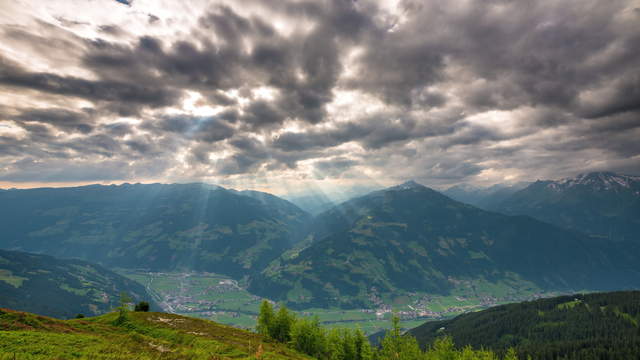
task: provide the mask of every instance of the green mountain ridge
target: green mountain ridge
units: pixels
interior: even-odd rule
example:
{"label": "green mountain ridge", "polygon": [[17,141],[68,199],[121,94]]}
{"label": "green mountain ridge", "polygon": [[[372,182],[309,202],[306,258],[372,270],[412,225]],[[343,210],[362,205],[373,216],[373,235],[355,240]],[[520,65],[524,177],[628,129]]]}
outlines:
{"label": "green mountain ridge", "polygon": [[608,359],[615,360],[637,359],[640,352],[640,290],[608,293],[579,294],[504,305],[473,313],[464,314],[450,320],[428,322],[407,332],[417,339],[424,348],[446,334],[453,338],[457,346],[481,346],[499,353],[514,346],[522,360],[530,356],[534,359],[564,359],[571,360]]}
{"label": "green mountain ridge", "polygon": [[237,191],[209,185],[196,184],[126,184],[118,186],[95,185],[71,188],[43,188],[0,192],[0,226],[5,230],[0,242],[0,248],[50,254],[59,257],[80,258],[110,267],[133,268],[145,268],[156,270],[188,269],[215,272],[235,276],[241,276],[261,269],[300,239],[299,232],[309,219],[309,215],[287,201],[269,194],[251,191]]}
{"label": "green mountain ridge", "polygon": [[638,273],[632,265],[616,263],[616,253],[580,234],[562,229],[524,216],[508,216],[479,209],[453,200],[433,190],[413,182],[409,182],[348,201],[319,215],[311,226],[313,241],[306,247],[277,259],[261,273],[252,277],[249,290],[260,295],[287,302],[294,308],[339,306],[347,308],[370,307],[372,298],[385,294],[422,291],[435,294],[446,294],[454,288],[456,282],[468,279],[481,279],[492,282],[498,282],[514,276],[534,283],[544,289],[560,290],[629,288],[638,285]]}
{"label": "green mountain ridge", "polygon": [[110,311],[119,305],[121,291],[126,293],[136,300],[150,302],[154,308],[158,309],[151,296],[142,285],[97,265],[79,260],[63,260],[44,255],[39,255],[13,251],[0,250],[0,307],[4,307],[62,318],[70,318],[79,313],[87,315],[96,315],[105,313]]}

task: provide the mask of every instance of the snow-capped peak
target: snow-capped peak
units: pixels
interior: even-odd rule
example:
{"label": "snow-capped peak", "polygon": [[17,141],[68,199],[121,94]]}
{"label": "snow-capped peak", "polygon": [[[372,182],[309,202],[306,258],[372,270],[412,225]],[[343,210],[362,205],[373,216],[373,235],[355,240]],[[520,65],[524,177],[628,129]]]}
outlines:
{"label": "snow-capped peak", "polygon": [[412,180],[410,180],[398,185],[393,187],[393,189],[401,190],[405,190],[414,189],[424,188],[424,186]]}
{"label": "snow-capped peak", "polygon": [[599,191],[606,191],[620,189],[629,189],[640,184],[640,177],[616,174],[611,172],[593,172],[581,174],[573,178],[567,178],[557,181],[550,182],[547,186],[558,191],[578,186],[587,186]]}

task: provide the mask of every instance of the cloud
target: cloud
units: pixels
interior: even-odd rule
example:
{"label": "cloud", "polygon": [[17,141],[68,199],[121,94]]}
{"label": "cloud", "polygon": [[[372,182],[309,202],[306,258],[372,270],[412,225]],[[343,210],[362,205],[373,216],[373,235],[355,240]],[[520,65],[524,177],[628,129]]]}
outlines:
{"label": "cloud", "polygon": [[0,58],[0,84],[13,88],[24,88],[46,93],[64,96],[73,96],[92,101],[110,103],[119,108],[123,105],[141,106],[156,107],[165,107],[173,104],[180,99],[179,91],[158,88],[120,81],[102,80],[90,80],[69,76],[61,76],[46,72],[31,72],[20,67],[3,58]]}
{"label": "cloud", "polygon": [[[640,45],[639,14],[633,1],[555,0],[541,2],[496,0],[475,2],[339,0],[244,1],[242,6],[230,1],[158,4],[141,0],[110,2],[80,15],[76,3],[63,0],[39,12],[30,12],[28,7],[2,6],[10,16],[0,24],[3,51],[0,67],[0,168],[7,169],[2,181],[99,181],[175,179],[232,183],[250,179],[261,184],[317,180],[391,183],[411,178],[436,186],[465,182],[485,183],[565,176],[594,169],[610,169],[640,174],[640,150],[636,141],[640,127]],[[88,165],[85,177],[78,164]],[[104,164],[104,171],[89,164]]]}
{"label": "cloud", "polygon": [[43,109],[22,109],[21,113],[13,118],[13,120],[19,123],[30,123],[34,122],[39,123],[48,124],[61,130],[68,132],[77,132],[85,134],[92,132],[93,128],[91,117],[91,110],[87,113],[70,111],[68,110],[56,108],[47,108]]}
{"label": "cloud", "polygon": [[114,0],[119,3],[127,6],[131,6],[131,5],[133,1],[129,0]]}

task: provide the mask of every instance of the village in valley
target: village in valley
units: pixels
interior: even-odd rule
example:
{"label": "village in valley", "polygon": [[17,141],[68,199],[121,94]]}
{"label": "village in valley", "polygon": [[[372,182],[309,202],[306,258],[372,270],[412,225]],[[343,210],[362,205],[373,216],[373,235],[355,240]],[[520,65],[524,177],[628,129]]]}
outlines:
{"label": "village in valley", "polygon": [[[262,298],[249,293],[240,282],[222,275],[210,273],[178,272],[157,272],[122,270],[122,274],[142,283],[153,296],[163,311],[208,319],[234,326],[249,329],[254,327]],[[436,296],[427,294],[407,293],[395,299],[386,299],[377,294],[374,287],[369,297],[372,307],[361,309],[325,309],[315,308],[296,312],[300,316],[318,316],[320,322],[329,327],[358,327],[368,334],[374,333],[387,327],[392,314],[396,313],[407,327],[432,319],[443,319],[467,312],[476,311],[499,304],[521,300],[529,300],[551,295],[536,291],[524,290],[517,292],[512,289],[504,292],[504,296],[498,297],[481,294],[476,285],[461,281],[459,294],[448,296]]]}

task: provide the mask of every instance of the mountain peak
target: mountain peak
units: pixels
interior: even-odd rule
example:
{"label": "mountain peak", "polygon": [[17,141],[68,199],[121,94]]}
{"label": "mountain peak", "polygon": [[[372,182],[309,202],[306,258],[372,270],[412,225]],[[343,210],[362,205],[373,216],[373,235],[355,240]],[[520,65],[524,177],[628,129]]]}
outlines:
{"label": "mountain peak", "polygon": [[400,190],[418,189],[422,189],[427,188],[423,185],[418,183],[413,180],[410,180],[400,184],[392,187],[389,189]]}

